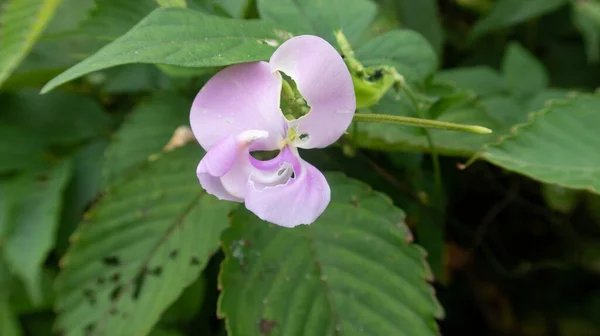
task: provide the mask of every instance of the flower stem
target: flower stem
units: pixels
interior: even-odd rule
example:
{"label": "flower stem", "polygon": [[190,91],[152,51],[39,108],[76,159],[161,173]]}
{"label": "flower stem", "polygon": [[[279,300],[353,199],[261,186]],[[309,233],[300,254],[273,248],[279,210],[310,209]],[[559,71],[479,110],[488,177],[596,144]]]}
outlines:
{"label": "flower stem", "polygon": [[471,125],[466,125],[440,121],[428,119],[380,114],[355,113],[353,119],[354,122],[371,122],[393,124],[412,126],[427,128],[443,129],[446,130],[467,132],[481,134],[487,134],[492,133],[492,130],[481,126]]}

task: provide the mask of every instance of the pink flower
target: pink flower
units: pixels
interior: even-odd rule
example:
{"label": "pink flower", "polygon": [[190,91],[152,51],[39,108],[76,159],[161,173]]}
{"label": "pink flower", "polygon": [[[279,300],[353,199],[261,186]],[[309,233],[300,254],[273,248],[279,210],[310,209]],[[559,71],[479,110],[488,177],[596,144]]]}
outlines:
{"label": "pink flower", "polygon": [[[350,74],[343,60],[338,53],[327,41],[315,36],[297,36],[283,43],[274,53],[269,62],[258,62],[234,65],[224,69],[209,80],[195,98],[190,115],[191,126],[196,139],[207,152],[198,165],[197,175],[203,188],[220,199],[241,202],[261,219],[286,227],[312,223],[322,214],[330,200],[330,188],[322,173],[300,157],[297,148],[309,149],[326,147],[339,139],[351,123],[356,106],[355,95]],[[280,70],[293,79],[298,89],[310,108],[309,113],[295,120],[286,120],[280,108],[282,81]],[[279,154],[271,160],[261,161],[252,157],[249,152],[279,150]]]}

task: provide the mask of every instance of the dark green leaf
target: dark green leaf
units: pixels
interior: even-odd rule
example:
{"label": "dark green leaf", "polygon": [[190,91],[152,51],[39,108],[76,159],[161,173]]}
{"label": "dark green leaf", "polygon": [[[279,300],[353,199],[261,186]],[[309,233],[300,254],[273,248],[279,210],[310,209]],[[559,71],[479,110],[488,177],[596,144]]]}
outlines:
{"label": "dark green leaf", "polygon": [[501,142],[487,147],[481,157],[506,169],[511,170],[541,181],[575,189],[585,189],[593,192],[600,193],[600,157],[598,153],[597,134],[597,126],[600,122],[600,95],[581,94],[572,99],[552,102],[548,107],[530,115],[529,122],[515,128],[510,136],[503,138]]}
{"label": "dark green leaf", "polygon": [[71,162],[63,161],[48,171],[24,173],[6,182],[2,189],[13,200],[7,216],[11,228],[6,237],[6,242],[2,247],[4,257],[14,272],[22,278],[34,302],[41,302],[43,297],[41,290],[42,265],[54,245],[62,204],[62,194],[71,174]]}
{"label": "dark green leaf", "polygon": [[332,201],[321,217],[312,225],[288,229],[265,223],[247,211],[239,211],[234,217],[232,227],[223,234],[223,244],[227,257],[222,266],[220,281],[223,290],[219,303],[219,311],[225,317],[230,335],[266,334],[351,335],[437,335],[436,319],[443,315],[442,308],[432,294],[432,287],[426,282],[432,276],[425,264],[423,249],[410,244],[411,236],[404,222],[404,213],[392,205],[390,200],[382,194],[373,191],[367,186],[338,174],[327,175],[332,191]]}
{"label": "dark green leaf", "polygon": [[502,93],[507,89],[507,85],[502,75],[492,68],[485,66],[474,66],[476,67],[454,68],[442,71],[436,75],[436,79],[443,82],[446,82],[460,88],[471,90],[480,96],[484,96]]}
{"label": "dark green leaf", "polygon": [[494,4],[489,14],[478,22],[473,29],[472,35],[474,38],[479,37],[487,33],[512,26],[553,11],[567,4],[568,0],[497,0]]}
{"label": "dark green leaf", "polygon": [[10,0],[3,4],[3,8],[0,18],[2,25],[0,31],[0,40],[2,44],[0,48],[0,87],[11,73],[19,64],[30,50],[50,19],[61,0]]}
{"label": "dark green leaf", "polygon": [[177,299],[185,287],[194,282],[218,246],[218,238],[228,222],[228,213],[236,203],[222,202],[211,196],[207,196],[199,185],[195,173],[196,165],[203,153],[196,144],[164,154],[154,162],[148,163],[138,170],[136,174],[121,184],[114,185],[90,212],[85,216],[86,220],[71,237],[72,245],[61,261],[63,268],[56,281],[57,302],[56,307],[60,312],[56,327],[67,335],[80,335],[88,332],[117,335],[143,335],[148,333],[164,311]]}
{"label": "dark green leaf", "polygon": [[542,63],[536,59],[534,55],[517,43],[511,43],[508,47],[506,54],[503,61],[503,73],[509,88],[512,94],[518,97],[529,97],[537,93],[547,87],[549,81],[547,72]]}
{"label": "dark green leaf", "polygon": [[221,18],[208,15],[193,10],[182,8],[158,8],[128,32],[93,55],[50,81],[41,91],[46,92],[61,84],[88,73],[118,65],[134,63],[147,63],[166,64],[187,67],[205,67],[220,66],[268,59],[275,50],[274,46],[281,42],[284,33],[269,24],[261,21],[249,21]]}
{"label": "dark green leaf", "polygon": [[189,124],[189,113],[192,102],[178,95],[168,94],[170,95],[154,96],[148,101],[137,106],[115,135],[106,152],[106,161],[103,174],[105,179],[105,184],[112,184],[120,178],[129,170],[144,162],[147,162],[150,155],[158,153],[165,147],[174,133],[177,127]]}
{"label": "dark green leaf", "polygon": [[394,30],[377,37],[360,46],[356,51],[356,57],[366,66],[370,66],[387,65],[395,67],[400,74],[410,81],[421,81],[433,74],[436,69],[438,64],[435,52],[425,38],[417,33],[407,30]]}
{"label": "dark green leaf", "polygon": [[104,112],[99,104],[89,97],[59,92],[44,96],[40,96],[37,92],[28,90],[9,96],[3,103],[3,113],[0,117],[0,122],[17,125],[26,129],[37,137],[49,143],[72,143],[91,138],[100,134],[109,134],[112,124],[111,118]]}
{"label": "dark green leaf", "polygon": [[261,17],[278,25],[296,34],[311,34],[320,36],[326,39],[331,43],[335,43],[334,32],[341,29],[351,43],[355,43],[365,31],[376,15],[376,5],[367,0],[333,0],[329,1],[315,0],[258,0],[258,6]]}

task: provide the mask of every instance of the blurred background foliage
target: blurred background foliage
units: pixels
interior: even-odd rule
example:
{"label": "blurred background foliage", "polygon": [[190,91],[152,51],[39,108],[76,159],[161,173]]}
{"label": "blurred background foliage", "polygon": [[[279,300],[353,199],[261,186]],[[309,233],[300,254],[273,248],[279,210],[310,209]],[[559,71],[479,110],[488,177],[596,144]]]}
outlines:
{"label": "blurred background foliage", "polygon": [[[446,312],[438,327],[443,335],[600,335],[600,134],[600,99],[594,92],[600,85],[600,0],[388,0],[343,2],[252,0],[0,0],[0,335],[102,334],[97,324],[77,322],[95,314],[123,317],[119,322],[101,321],[122,332],[108,335],[226,335],[224,320],[217,318],[218,274],[225,255],[238,258],[236,243],[250,224],[266,226],[242,211],[229,204],[201,195],[192,175],[202,151],[194,145],[173,151],[164,151],[179,126],[188,124],[188,111],[194,96],[219,65],[193,68],[164,64],[128,64],[92,72],[40,96],[42,85],[122,35],[159,6],[181,6],[210,15],[244,20],[261,18],[293,32],[311,29],[325,37],[336,27],[325,8],[366,29],[349,36],[359,58],[368,66],[386,59],[422,92],[439,99],[426,113],[428,118],[488,126],[495,132],[486,136],[437,131],[426,134],[421,129],[377,124],[353,124],[338,146],[301,154],[321,170],[344,173],[387,195],[406,213],[406,223],[428,254],[428,263],[435,277],[435,294]],[[403,93],[389,93],[369,112],[416,116]],[[156,237],[161,243],[116,256],[100,254],[146,236]],[[120,301],[120,278],[132,277],[134,294],[146,282],[138,303]],[[202,223],[167,237],[168,223],[187,214],[186,204],[198,204],[183,221]],[[264,319],[251,331],[237,331],[238,335],[280,335],[277,323]],[[231,319],[230,331],[245,326],[228,299],[223,299],[218,310]],[[235,289],[241,275],[225,262],[221,281]],[[296,20],[286,18],[286,6],[315,10]],[[81,285],[92,278],[108,295],[107,299]],[[125,233],[121,222],[130,215],[141,230]],[[442,187],[436,185],[434,155],[440,155]],[[168,260],[184,260],[175,268],[166,267]],[[93,244],[94,239],[106,239],[103,249]],[[219,239],[222,230],[233,222],[233,229]],[[334,185],[346,185],[338,175],[333,175]],[[474,155],[483,159],[461,168]],[[100,257],[102,261],[84,269],[80,268]],[[512,132],[523,135],[499,142]],[[153,214],[166,201],[172,206]],[[134,271],[143,260],[145,267],[142,273]],[[147,279],[162,276],[162,284]],[[82,309],[77,300],[90,303]]]}

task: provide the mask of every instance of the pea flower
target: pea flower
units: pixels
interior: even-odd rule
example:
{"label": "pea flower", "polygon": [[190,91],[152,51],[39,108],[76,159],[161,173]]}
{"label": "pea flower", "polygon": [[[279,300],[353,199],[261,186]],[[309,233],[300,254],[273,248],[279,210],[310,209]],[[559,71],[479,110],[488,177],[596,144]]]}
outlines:
{"label": "pea flower", "polygon": [[[190,118],[192,130],[198,142],[207,152],[198,165],[197,174],[201,186],[209,193],[221,199],[245,203],[245,207],[262,219],[281,226],[290,227],[314,222],[322,213],[330,201],[330,189],[323,173],[300,157],[298,148],[309,149],[326,147],[339,139],[351,123],[356,106],[354,89],[349,71],[339,53],[327,42],[319,37],[306,35],[292,38],[283,43],[274,53],[269,62],[257,62],[233,65],[222,70],[209,80],[196,96],[191,109]],[[290,86],[282,78],[281,72],[293,79],[299,92],[308,106],[309,111],[297,119],[289,120],[283,114],[280,105],[281,92]],[[249,154],[254,151],[268,151],[279,150],[279,154],[273,159],[261,161]]]}

